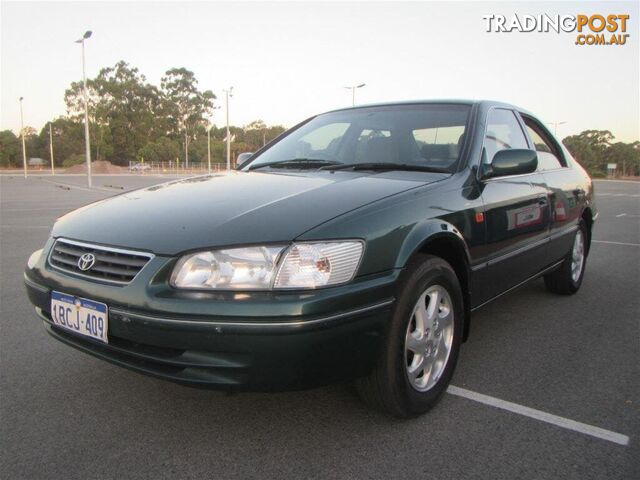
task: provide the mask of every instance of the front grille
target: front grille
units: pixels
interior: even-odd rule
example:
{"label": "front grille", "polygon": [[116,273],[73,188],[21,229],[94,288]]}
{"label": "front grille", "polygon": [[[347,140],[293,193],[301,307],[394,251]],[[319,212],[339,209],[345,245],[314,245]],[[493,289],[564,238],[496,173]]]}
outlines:
{"label": "front grille", "polygon": [[[89,244],[59,238],[54,245],[49,257],[49,264],[56,269],[101,281],[125,284],[131,282],[152,257],[152,255],[144,252],[131,251]],[[82,270],[79,265],[80,257],[85,254],[94,254],[95,262],[88,270]]]}

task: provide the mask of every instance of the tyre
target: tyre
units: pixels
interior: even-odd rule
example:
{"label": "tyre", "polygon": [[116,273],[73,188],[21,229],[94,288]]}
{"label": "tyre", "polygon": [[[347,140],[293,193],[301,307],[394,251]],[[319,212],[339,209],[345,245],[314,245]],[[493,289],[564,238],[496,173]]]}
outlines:
{"label": "tyre", "polygon": [[397,298],[385,343],[379,354],[375,367],[370,375],[356,381],[356,387],[362,399],[372,407],[395,416],[407,418],[424,413],[435,405],[445,391],[455,369],[462,337],[463,323],[463,298],[459,282],[454,271],[448,263],[439,257],[424,255],[416,259],[407,269],[399,286]]}
{"label": "tyre", "polygon": [[571,249],[570,249],[560,267],[552,272],[544,276],[544,281],[548,290],[556,294],[571,295],[577,292],[581,285],[584,275],[587,256],[587,241],[588,237],[586,227],[584,221],[580,220]]}

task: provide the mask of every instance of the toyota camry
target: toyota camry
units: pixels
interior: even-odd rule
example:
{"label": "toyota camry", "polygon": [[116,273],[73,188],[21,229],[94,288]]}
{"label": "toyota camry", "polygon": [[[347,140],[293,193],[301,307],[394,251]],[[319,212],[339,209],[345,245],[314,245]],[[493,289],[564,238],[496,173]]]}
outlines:
{"label": "toyota camry", "polygon": [[127,369],[183,384],[229,390],[275,390],[304,388],[354,379],[361,397],[372,406],[397,416],[410,417],[425,412],[437,402],[453,375],[461,345],[469,337],[473,312],[494,299],[540,276],[551,293],[567,295],[577,293],[583,279],[595,217],[592,180],[536,116],[513,105],[495,102],[455,100],[384,104],[332,111],[307,119],[258,151],[239,155],[237,169],[229,173],[182,179],[126,193],[85,206],[58,219],[44,248],[30,256],[24,276],[28,296],[49,335],[67,345]]}

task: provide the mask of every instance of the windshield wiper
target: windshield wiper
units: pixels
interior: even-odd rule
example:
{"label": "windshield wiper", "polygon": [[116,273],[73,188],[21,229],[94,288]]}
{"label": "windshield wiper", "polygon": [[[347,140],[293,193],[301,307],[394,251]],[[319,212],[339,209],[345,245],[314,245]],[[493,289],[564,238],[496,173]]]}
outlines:
{"label": "windshield wiper", "polygon": [[418,171],[438,173],[451,173],[449,169],[424,165],[406,164],[402,164],[390,162],[380,162],[378,163],[363,163],[347,164],[333,165],[322,167],[322,170],[342,170],[351,169],[355,171],[360,170],[391,170],[414,171]]}
{"label": "windshield wiper", "polygon": [[281,168],[297,168],[301,167],[306,168],[312,168],[318,166],[339,166],[343,164],[340,162],[330,160],[310,158],[294,158],[294,159],[258,164],[249,167],[249,170],[253,170],[264,167]]}

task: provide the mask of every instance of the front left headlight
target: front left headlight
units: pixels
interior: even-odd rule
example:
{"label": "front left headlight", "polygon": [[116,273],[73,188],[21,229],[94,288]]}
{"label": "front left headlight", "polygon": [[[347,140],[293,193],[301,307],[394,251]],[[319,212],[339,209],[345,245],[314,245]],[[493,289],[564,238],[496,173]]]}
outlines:
{"label": "front left headlight", "polygon": [[361,259],[364,247],[362,241],[297,242],[289,246],[262,246],[225,249],[193,253],[181,258],[174,269],[170,281],[173,287],[184,289],[251,290],[289,289],[309,289],[345,283],[353,279]]}
{"label": "front left headlight", "polygon": [[31,254],[27,262],[27,265],[28,269],[32,269],[36,266],[42,255],[43,251],[43,249],[39,249]]}
{"label": "front left headlight", "polygon": [[181,258],[173,271],[170,283],[176,288],[195,289],[267,289],[271,286],[280,253],[284,250],[284,246],[269,246],[226,249],[194,253]]}

